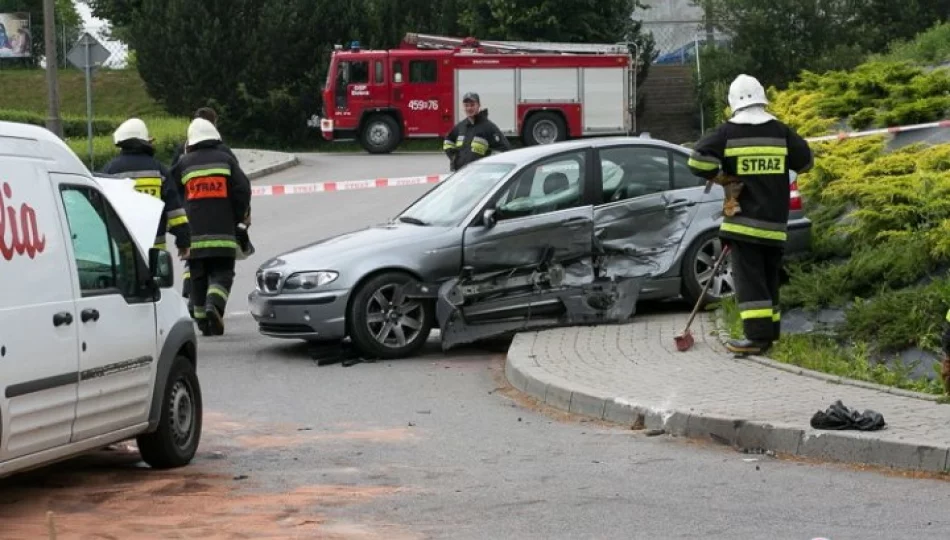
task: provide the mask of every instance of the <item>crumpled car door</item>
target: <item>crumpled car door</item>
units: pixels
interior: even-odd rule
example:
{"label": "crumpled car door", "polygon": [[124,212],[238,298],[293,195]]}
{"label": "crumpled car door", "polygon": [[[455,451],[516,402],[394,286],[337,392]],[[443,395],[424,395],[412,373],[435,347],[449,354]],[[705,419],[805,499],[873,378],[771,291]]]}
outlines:
{"label": "crumpled car door", "polygon": [[594,209],[595,232],[594,249],[602,256],[599,265],[602,275],[615,277],[660,276],[670,270],[676,259],[678,249],[704,197],[704,189],[700,187],[682,189],[674,180],[673,173],[677,164],[669,149],[638,145],[619,145],[598,150],[598,161],[601,166],[602,203]]}
{"label": "crumpled car door", "polygon": [[625,276],[620,279],[605,279],[598,275],[595,210],[593,204],[600,198],[594,186],[599,182],[598,166],[592,159],[595,152],[589,148],[558,153],[526,166],[497,192],[487,215],[467,229],[463,236],[463,273],[440,286],[436,306],[443,349],[524,330],[577,324],[617,322],[632,316],[643,278]]}
{"label": "crumpled car door", "polygon": [[675,261],[678,248],[696,212],[698,202],[694,193],[663,192],[610,203],[594,209],[594,244],[597,251],[603,254],[601,269],[605,276],[640,276],[646,274],[658,276],[667,272]]}

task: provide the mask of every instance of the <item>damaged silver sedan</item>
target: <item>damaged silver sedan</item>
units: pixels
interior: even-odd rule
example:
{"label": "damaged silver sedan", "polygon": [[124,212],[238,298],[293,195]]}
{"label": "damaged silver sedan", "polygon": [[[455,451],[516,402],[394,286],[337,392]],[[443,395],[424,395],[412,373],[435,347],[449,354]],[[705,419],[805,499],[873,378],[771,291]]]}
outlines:
{"label": "damaged silver sedan", "polygon": [[[716,185],[707,193],[704,180],[688,171],[688,148],[648,138],[621,137],[564,142],[515,150],[474,162],[438,184],[389,222],[316,242],[271,259],[260,266],[248,303],[262,335],[332,343],[348,338],[368,358],[410,357],[424,345],[433,327],[440,330],[443,349],[533,328],[625,321],[634,314],[637,300],[682,297],[695,302],[705,282],[713,279],[706,300],[713,301],[732,294],[730,266],[724,265],[716,276],[710,271],[722,247],[715,235],[721,220],[723,189]],[[809,247],[810,222],[802,215],[798,199],[793,196],[788,249],[790,256]]]}

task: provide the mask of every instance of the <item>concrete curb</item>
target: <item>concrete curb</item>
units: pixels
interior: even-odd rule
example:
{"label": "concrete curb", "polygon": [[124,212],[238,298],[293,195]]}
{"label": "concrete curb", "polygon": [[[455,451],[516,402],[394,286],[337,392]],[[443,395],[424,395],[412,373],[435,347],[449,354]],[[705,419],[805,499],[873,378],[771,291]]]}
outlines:
{"label": "concrete curb", "polygon": [[[916,392],[849,378],[842,376],[838,376],[804,368],[791,364],[784,363],[765,357],[751,355],[741,358],[749,361],[784,371],[833,383],[853,386],[900,396],[934,402],[941,400],[941,396]],[[722,308],[717,308],[712,318],[717,331],[717,337],[722,344],[732,338],[725,323],[725,316]]]}
{"label": "concrete curb", "polygon": [[248,178],[252,181],[274,173],[282,171],[293,167],[299,164],[299,158],[295,155],[292,154],[282,161],[266,167],[252,171],[247,173]]}
{"label": "concrete curb", "polygon": [[505,368],[506,379],[516,389],[557,409],[614,423],[628,425],[648,430],[660,430],[672,436],[702,439],[712,439],[739,449],[770,451],[781,454],[849,463],[856,463],[933,472],[947,471],[950,447],[940,447],[908,440],[900,441],[881,440],[875,433],[824,431],[754,421],[736,417],[720,417],[679,410],[663,410],[604,393],[553,375],[544,370],[532,354],[536,333],[517,334],[508,352]]}

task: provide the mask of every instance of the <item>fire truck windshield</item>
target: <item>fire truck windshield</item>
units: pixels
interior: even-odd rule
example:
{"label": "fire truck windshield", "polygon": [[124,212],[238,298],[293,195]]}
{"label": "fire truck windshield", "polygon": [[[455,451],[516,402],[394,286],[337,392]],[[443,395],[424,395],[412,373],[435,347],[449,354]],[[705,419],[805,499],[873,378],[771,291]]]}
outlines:
{"label": "fire truck windshield", "polygon": [[470,213],[478,202],[495,186],[498,181],[514,168],[514,164],[504,163],[481,163],[475,162],[469,164],[449,177],[417,201],[398,216],[397,221],[428,226],[455,226]]}

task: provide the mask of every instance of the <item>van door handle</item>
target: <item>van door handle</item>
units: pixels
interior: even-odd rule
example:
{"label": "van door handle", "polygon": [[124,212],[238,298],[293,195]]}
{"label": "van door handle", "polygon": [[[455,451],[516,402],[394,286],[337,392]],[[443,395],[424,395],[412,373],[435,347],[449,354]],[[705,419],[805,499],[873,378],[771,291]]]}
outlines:
{"label": "van door handle", "polygon": [[73,321],[73,317],[71,313],[63,311],[65,312],[56,313],[53,317],[53,324],[57,327],[65,325],[70,325]]}
{"label": "van door handle", "polygon": [[85,323],[91,320],[94,321],[98,321],[100,317],[98,310],[91,308],[86,308],[81,313],[81,319],[83,323]]}

